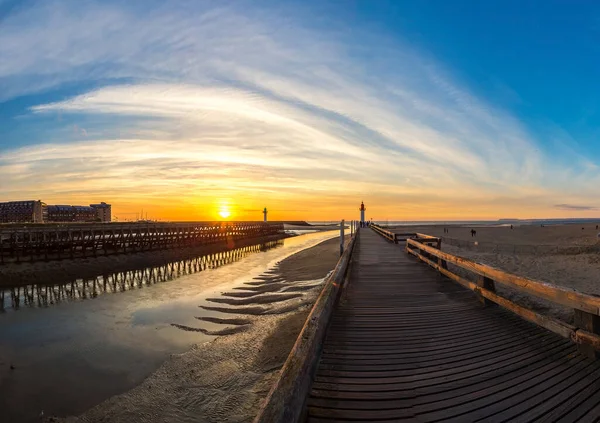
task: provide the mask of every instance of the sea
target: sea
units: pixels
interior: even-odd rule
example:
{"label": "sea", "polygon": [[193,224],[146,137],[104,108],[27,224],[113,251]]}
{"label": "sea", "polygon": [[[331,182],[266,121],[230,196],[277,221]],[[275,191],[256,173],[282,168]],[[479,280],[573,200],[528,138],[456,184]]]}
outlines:
{"label": "sea", "polygon": [[[392,220],[373,220],[372,222],[382,226],[423,226],[427,225],[444,226],[470,226],[477,227],[504,226],[545,225],[543,226],[570,224],[600,224],[600,218],[564,218],[560,219],[509,219],[487,220],[450,220],[428,221]],[[340,221],[306,221],[312,225],[327,225],[338,224]]]}

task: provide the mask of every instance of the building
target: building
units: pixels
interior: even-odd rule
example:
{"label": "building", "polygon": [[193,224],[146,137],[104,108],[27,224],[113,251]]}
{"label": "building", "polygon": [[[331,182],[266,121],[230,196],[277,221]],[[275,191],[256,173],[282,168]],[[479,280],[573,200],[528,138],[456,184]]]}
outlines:
{"label": "building", "polygon": [[91,204],[90,207],[91,207],[95,210],[96,218],[97,221],[106,222],[111,222],[112,217],[111,216],[111,205],[104,202],[102,202],[98,204]]}
{"label": "building", "polygon": [[45,221],[46,213],[46,204],[39,200],[31,200],[29,201],[16,201],[0,203],[0,223],[42,223]]}
{"label": "building", "polygon": [[89,206],[56,205],[49,205],[47,208],[47,222],[96,222],[96,211],[93,207]]}
{"label": "building", "polygon": [[65,222],[111,222],[111,205],[104,202],[87,206],[61,205],[47,205],[38,199],[37,201],[16,201],[0,203],[0,223],[39,223],[50,222],[54,223]]}

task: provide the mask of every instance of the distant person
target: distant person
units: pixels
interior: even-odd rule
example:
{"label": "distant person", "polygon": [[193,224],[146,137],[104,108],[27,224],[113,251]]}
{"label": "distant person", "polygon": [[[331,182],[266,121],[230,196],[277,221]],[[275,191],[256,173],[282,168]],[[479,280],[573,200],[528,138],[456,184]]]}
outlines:
{"label": "distant person", "polygon": [[476,236],[476,230],[472,229],[471,232],[471,236],[474,237]]}
{"label": "distant person", "polygon": [[513,229],[513,225],[511,223],[510,227],[511,231]]}

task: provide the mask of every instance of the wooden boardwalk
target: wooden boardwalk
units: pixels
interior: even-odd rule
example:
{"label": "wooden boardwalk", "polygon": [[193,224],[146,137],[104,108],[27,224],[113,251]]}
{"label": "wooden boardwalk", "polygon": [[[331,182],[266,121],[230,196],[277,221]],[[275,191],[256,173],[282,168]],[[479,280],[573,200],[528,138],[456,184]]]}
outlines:
{"label": "wooden boardwalk", "polygon": [[600,417],[600,363],[584,358],[570,341],[526,321],[497,306],[483,307],[474,293],[447,279],[369,229],[362,229],[352,259],[348,282],[333,315],[307,404],[307,422],[356,421],[454,421],[458,422],[599,421]]}

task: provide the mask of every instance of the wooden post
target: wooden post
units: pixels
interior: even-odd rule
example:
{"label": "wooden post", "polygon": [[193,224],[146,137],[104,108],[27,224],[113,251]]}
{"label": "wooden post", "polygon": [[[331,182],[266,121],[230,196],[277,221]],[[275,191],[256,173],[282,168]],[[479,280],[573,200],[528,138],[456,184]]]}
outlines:
{"label": "wooden post", "polygon": [[[589,313],[576,309],[574,309],[574,325],[580,329],[596,334],[600,334],[600,316]],[[578,344],[578,349],[581,354],[589,358],[594,359],[600,358],[600,352],[594,349],[592,345]]]}
{"label": "wooden post", "polygon": [[[477,280],[477,285],[482,288],[486,289],[489,291],[495,292],[495,287],[494,280],[481,275],[478,275]],[[483,305],[487,306],[496,305],[493,302],[479,295],[480,299],[480,300]]]}
{"label": "wooden post", "polygon": [[341,220],[340,231],[340,257],[343,253],[344,249],[344,232],[345,220],[343,219]]}
{"label": "wooden post", "polygon": [[[438,265],[439,265],[441,269],[448,269],[446,260],[444,260],[440,257],[438,257]],[[440,237],[437,241],[436,248],[439,250],[441,250],[441,243],[442,241]]]}

